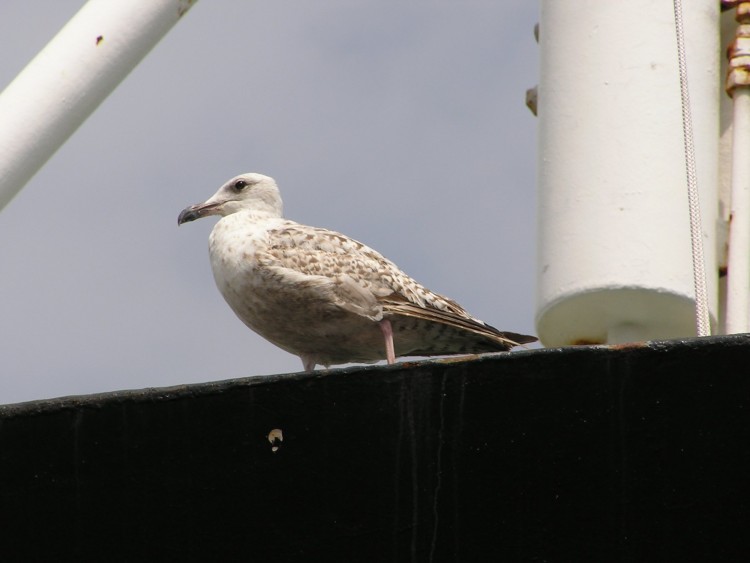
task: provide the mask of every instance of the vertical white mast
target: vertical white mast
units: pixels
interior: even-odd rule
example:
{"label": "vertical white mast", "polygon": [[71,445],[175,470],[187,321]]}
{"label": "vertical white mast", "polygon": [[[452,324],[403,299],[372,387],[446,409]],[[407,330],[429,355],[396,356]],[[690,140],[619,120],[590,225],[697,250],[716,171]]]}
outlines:
{"label": "vertical white mast", "polygon": [[731,188],[731,208],[729,230],[727,266],[727,297],[725,329],[727,333],[745,333],[750,329],[750,2],[734,2],[737,25],[734,38],[728,49],[729,63],[726,88],[733,102]]}
{"label": "vertical white mast", "polygon": [[[608,343],[695,335],[695,308],[678,67],[673,3],[644,0],[615,1],[542,0],[540,29],[541,73],[538,95],[539,139],[539,235],[537,331],[547,346],[580,343]],[[716,222],[717,218],[719,58],[719,4],[713,0],[693,0],[684,14],[690,87],[706,263],[709,307],[714,322],[717,312]]]}

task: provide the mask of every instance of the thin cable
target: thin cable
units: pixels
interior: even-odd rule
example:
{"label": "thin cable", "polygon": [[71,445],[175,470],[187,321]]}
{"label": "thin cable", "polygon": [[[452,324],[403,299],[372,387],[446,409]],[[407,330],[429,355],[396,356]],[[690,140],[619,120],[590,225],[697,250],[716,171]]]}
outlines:
{"label": "thin cable", "polygon": [[711,333],[706,283],[705,263],[703,249],[699,194],[697,187],[695,153],[690,105],[684,39],[684,35],[681,0],[673,0],[675,21],[681,96],[682,114],[688,194],[694,282],[694,287],[696,302],[696,324],[698,336],[707,336]]}

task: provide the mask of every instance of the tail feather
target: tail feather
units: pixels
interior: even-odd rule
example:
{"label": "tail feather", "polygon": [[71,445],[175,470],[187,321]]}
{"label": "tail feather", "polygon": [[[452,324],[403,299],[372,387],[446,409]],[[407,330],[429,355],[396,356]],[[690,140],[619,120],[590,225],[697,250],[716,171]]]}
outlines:
{"label": "tail feather", "polygon": [[383,305],[384,313],[409,317],[428,321],[449,326],[475,335],[494,343],[501,350],[507,350],[516,346],[536,341],[538,339],[533,336],[501,331],[490,325],[468,316],[464,316],[448,311],[432,308],[419,306],[407,301],[396,301],[384,300]]}

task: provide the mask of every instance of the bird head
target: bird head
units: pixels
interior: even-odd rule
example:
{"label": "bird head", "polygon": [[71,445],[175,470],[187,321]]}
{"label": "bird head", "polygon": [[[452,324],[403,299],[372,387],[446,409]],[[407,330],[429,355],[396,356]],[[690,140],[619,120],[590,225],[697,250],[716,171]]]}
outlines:
{"label": "bird head", "polygon": [[252,211],[257,214],[275,217],[282,217],[282,202],[278,188],[273,178],[257,173],[245,173],[233,178],[220,187],[216,193],[203,203],[192,205],[186,208],[179,214],[178,225],[207,216],[214,215],[226,216],[244,210]]}

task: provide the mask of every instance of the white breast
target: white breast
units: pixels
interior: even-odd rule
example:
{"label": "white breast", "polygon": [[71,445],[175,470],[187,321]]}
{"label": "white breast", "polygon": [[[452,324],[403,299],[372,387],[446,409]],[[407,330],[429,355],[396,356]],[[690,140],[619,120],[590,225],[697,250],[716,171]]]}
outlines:
{"label": "white breast", "polygon": [[251,328],[256,329],[252,321],[259,297],[257,290],[258,286],[264,282],[255,256],[268,246],[267,235],[268,229],[276,228],[285,221],[278,218],[259,220],[241,212],[223,218],[216,224],[209,238],[209,248],[210,260],[216,285],[229,305],[242,320]]}

